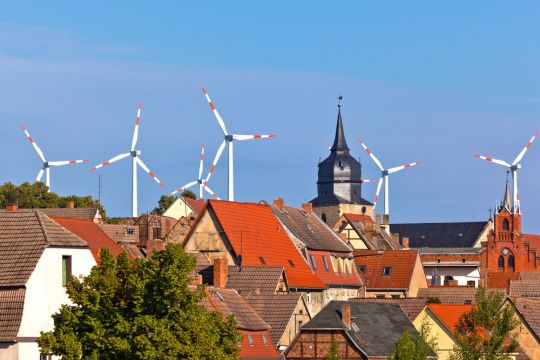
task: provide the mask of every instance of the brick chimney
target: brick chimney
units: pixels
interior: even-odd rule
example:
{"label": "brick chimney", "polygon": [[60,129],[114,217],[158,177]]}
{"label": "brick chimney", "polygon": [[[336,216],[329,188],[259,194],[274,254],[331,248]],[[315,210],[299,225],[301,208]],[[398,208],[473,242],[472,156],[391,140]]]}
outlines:
{"label": "brick chimney", "polygon": [[214,259],[214,265],[213,280],[214,284],[213,284],[215,288],[225,288],[227,283],[228,275],[228,263],[226,257],[219,257]]}
{"label": "brick chimney", "polygon": [[302,207],[305,212],[309,215],[312,215],[313,212],[312,205],[311,203],[302,203]]}
{"label": "brick chimney", "polygon": [[6,207],[6,211],[12,212],[16,212],[18,209],[18,205],[16,204],[7,204]]}
{"label": "brick chimney", "polygon": [[342,320],[346,328],[349,329],[351,328],[351,315],[350,304],[348,303],[344,303],[341,308],[341,310]]}
{"label": "brick chimney", "polygon": [[284,202],[283,198],[275,198],[274,201],[274,205],[281,210],[283,210],[284,204]]}
{"label": "brick chimney", "polygon": [[388,214],[384,214],[383,217],[383,225],[389,225],[389,216]]}
{"label": "brick chimney", "polygon": [[380,213],[378,213],[376,214],[376,218],[375,222],[377,225],[381,224],[381,217]]}
{"label": "brick chimney", "polygon": [[402,245],[403,249],[409,249],[409,237],[404,236],[402,239]]}
{"label": "brick chimney", "polygon": [[67,208],[74,209],[72,208],[76,208],[75,207],[74,201],[69,201],[67,204]]}

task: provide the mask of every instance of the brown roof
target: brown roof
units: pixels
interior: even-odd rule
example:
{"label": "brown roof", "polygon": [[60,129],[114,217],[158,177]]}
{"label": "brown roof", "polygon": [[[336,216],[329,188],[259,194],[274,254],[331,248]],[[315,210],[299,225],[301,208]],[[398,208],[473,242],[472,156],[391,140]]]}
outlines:
{"label": "brown roof", "polygon": [[393,236],[388,234],[380,225],[373,222],[370,217],[367,217],[360,215],[345,213],[343,216],[370,250],[397,250],[401,249],[401,246],[397,240]]}
{"label": "brown roof", "polygon": [[137,245],[133,244],[125,243],[121,243],[120,246],[131,258],[136,259],[144,259],[145,255],[141,252]]}
{"label": "brown roof", "polygon": [[270,333],[273,343],[278,344],[286,330],[287,325],[290,319],[293,317],[295,309],[301,299],[301,293],[292,293],[290,294],[269,294],[251,295],[245,296],[246,300],[259,315],[271,326]]}
{"label": "brown roof", "polygon": [[101,229],[111,238],[118,243],[139,243],[139,227],[134,225],[120,224],[98,224]]}
{"label": "brown roof", "polygon": [[415,320],[425,307],[428,299],[422,298],[402,298],[398,299],[388,298],[380,298],[382,299],[374,298],[352,298],[348,301],[355,302],[372,302],[393,303],[398,303],[412,323]]}
{"label": "brown roof", "polygon": [[540,280],[511,280],[509,288],[509,297],[540,297]]}
{"label": "brown roof", "polygon": [[463,304],[474,303],[477,289],[472,287],[453,287],[436,286],[432,287],[419,289],[417,297],[427,299],[432,298],[438,298],[442,303],[447,304]]}
{"label": "brown roof", "polygon": [[35,210],[23,210],[12,212],[0,211],[0,286],[24,286],[33,271],[45,248],[49,246],[58,247],[88,247],[85,242],[59,225],[44,214]]}
{"label": "brown roof", "polygon": [[520,272],[520,280],[533,280],[540,281],[540,272]]}
{"label": "brown roof", "polygon": [[288,206],[283,206],[283,208],[278,208],[275,204],[271,204],[270,206],[276,217],[301,241],[306,245],[308,249],[350,253],[352,250],[337,234],[312,212],[308,213],[302,209]]}
{"label": "brown roof", "polygon": [[199,216],[198,215],[202,210],[204,206],[204,201],[200,200],[192,199],[188,197],[182,196],[182,199],[190,206],[193,211],[195,216]]}
{"label": "brown roof", "polygon": [[535,334],[537,338],[540,338],[540,299],[520,298],[515,299],[515,304],[516,308],[525,320],[529,326]]}
{"label": "brown roof", "polygon": [[210,310],[219,312],[226,317],[234,314],[236,321],[237,329],[254,331],[269,330],[270,328],[269,324],[265,322],[253,308],[233,289],[227,289],[208,287],[206,290],[206,296],[203,300],[203,305]]}
{"label": "brown roof", "polygon": [[[256,293],[262,293],[273,294],[276,292],[281,276],[285,276],[283,267],[275,266],[242,266],[242,268],[235,266],[228,266],[228,279],[226,287],[230,289],[234,289],[243,296]],[[213,265],[203,265],[208,261],[204,255],[196,257],[197,263],[196,270],[203,278],[203,283],[209,284],[213,284],[213,273],[214,269]]]}
{"label": "brown roof", "polygon": [[487,288],[509,289],[508,288],[511,280],[516,280],[520,279],[520,272],[488,272],[487,281]]}
{"label": "brown roof", "polygon": [[0,289],[0,342],[13,342],[16,340],[23,313],[25,293],[25,287],[19,287],[17,288],[4,288]]}
{"label": "brown roof", "polygon": [[[412,278],[418,255],[417,250],[388,250],[383,252],[379,251],[364,250],[354,251],[355,262],[359,269],[365,266],[365,284],[368,289],[408,289]],[[389,275],[384,275],[383,270],[388,267],[391,269]]]}
{"label": "brown roof", "polygon": [[38,210],[41,211],[47,215],[62,217],[73,218],[88,220],[93,220],[95,216],[98,211],[98,208],[44,208]]}

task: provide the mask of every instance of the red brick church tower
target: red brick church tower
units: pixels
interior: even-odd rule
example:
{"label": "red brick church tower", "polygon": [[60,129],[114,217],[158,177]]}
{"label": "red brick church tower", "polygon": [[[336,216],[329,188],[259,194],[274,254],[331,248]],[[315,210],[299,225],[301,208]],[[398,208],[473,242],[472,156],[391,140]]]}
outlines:
{"label": "red brick church tower", "polygon": [[521,213],[519,208],[512,203],[509,190],[508,179],[506,185],[504,199],[496,208],[494,219],[494,230],[488,237],[487,243],[482,243],[485,248],[481,269],[482,283],[491,287],[492,283],[497,283],[506,284],[509,279],[519,279],[519,272],[535,272],[540,271],[540,257],[538,252],[538,248],[540,244],[540,236],[527,234],[523,234],[521,230]]}

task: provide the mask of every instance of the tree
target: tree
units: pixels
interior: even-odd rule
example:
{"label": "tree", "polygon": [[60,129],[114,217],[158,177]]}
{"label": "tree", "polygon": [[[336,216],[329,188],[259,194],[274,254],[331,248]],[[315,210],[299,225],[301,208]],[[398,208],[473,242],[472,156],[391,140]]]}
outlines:
{"label": "tree", "polygon": [[338,344],[334,341],[332,341],[331,346],[327,355],[325,356],[324,360],[341,360],[341,358],[339,352],[339,348]]}
{"label": "tree", "polygon": [[185,190],[179,195],[181,196],[189,198],[196,200],[197,198],[196,194],[192,191],[188,189],[189,190]]}
{"label": "tree", "polygon": [[[158,203],[158,207],[154,208],[151,212],[151,214],[163,215],[163,214],[174,202],[178,197],[179,196],[171,195],[162,195],[159,200]],[[181,196],[189,198],[194,199],[196,200],[197,198],[194,192],[190,190],[185,190],[179,195]]]}
{"label": "tree", "polygon": [[504,301],[506,297],[505,293],[500,291],[486,292],[485,288],[480,287],[477,292],[475,299],[475,304],[471,310],[461,316],[454,332],[456,343],[453,354],[449,357],[453,360],[474,360],[478,359],[487,360],[496,360],[511,359],[510,355],[519,345],[516,339],[517,334],[511,332],[517,327],[518,321],[514,315],[514,310],[512,306]]}
{"label": "tree", "polygon": [[434,338],[429,336],[429,325],[427,317],[424,317],[418,335],[412,333],[410,330],[406,329],[399,338],[394,352],[390,357],[391,360],[422,360],[435,355],[437,347],[437,340]]}
{"label": "tree", "polygon": [[93,268],[88,276],[81,279],[71,278],[66,290],[73,305],[63,305],[57,314],[53,315],[54,331],[42,332],[37,341],[43,354],[62,356],[64,360],[89,359],[236,359],[239,351],[238,343],[240,339],[233,317],[224,318],[221,314],[209,311],[200,303],[204,293],[204,287],[190,288],[189,272],[195,267],[195,260],[185,252],[179,244],[168,244],[164,250],[156,253],[147,260],[129,260],[124,253],[116,259],[106,250],[101,251],[101,265]]}

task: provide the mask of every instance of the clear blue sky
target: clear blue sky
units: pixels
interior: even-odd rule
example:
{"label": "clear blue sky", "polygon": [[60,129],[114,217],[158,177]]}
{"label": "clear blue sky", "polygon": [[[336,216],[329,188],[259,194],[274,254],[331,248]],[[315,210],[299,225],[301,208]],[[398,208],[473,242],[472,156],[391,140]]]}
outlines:
{"label": "clear blue sky", "polygon": [[[364,177],[377,179],[378,171],[356,142],[361,136],[387,167],[420,159],[422,165],[391,177],[391,210],[393,222],[486,220],[489,208],[502,198],[506,170],[472,157],[477,152],[511,161],[540,125],[540,46],[540,4],[536,1],[406,1],[365,1],[179,2],[91,1],[16,1],[0,5],[0,181],[19,183],[34,179],[41,164],[17,124],[24,122],[49,159],[90,158],[90,165],[52,169],[52,188],[62,194],[97,195],[98,174],[103,174],[103,202],[110,215],[127,216],[130,211],[130,160],[125,160],[92,174],[87,168],[129,149],[138,99],[143,101],[139,142],[143,160],[167,186],[164,192],[145,174],[139,173],[140,212],[154,208],[159,196],[195,178],[201,142],[207,144],[207,158],[212,159],[221,140],[220,131],[199,88],[204,83],[230,130],[242,133],[277,133],[277,139],[237,143],[235,160],[237,201],[271,200],[279,195],[295,206],[316,196],[317,158],[328,156],[325,141],[332,141],[336,117],[336,96],[342,93],[345,130],[353,155],[362,157]],[[527,152],[519,178],[525,231],[540,232],[540,196],[536,179],[540,176],[540,140]],[[222,158],[210,185],[222,198],[226,196],[226,156]],[[363,196],[373,201],[375,184],[364,185]]]}

